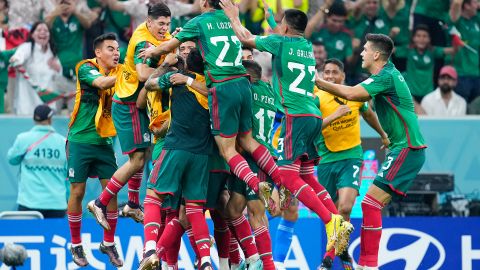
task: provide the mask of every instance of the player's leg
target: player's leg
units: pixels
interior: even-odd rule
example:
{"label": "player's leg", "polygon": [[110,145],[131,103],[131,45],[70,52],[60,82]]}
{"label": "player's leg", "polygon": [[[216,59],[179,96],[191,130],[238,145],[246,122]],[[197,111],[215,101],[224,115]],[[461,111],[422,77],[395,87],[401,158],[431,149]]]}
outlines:
{"label": "player's leg", "polygon": [[247,205],[248,212],[249,216],[249,222],[254,234],[255,238],[255,242],[261,259],[263,264],[263,269],[268,270],[275,270],[272,255],[272,249],[271,238],[268,229],[268,220],[265,213],[265,208],[262,202],[257,198],[252,200],[248,200]]}
{"label": "player's leg", "polygon": [[[108,256],[110,261],[115,267],[119,267],[123,266],[123,261],[119,257],[115,244],[114,240],[118,218],[117,198],[115,195],[111,200],[107,206],[107,216],[106,214],[107,221],[110,227],[110,230],[105,230],[104,228],[104,233],[103,240],[100,244],[100,251]],[[106,187],[109,180],[109,178],[105,178],[100,180],[103,190]]]}
{"label": "player's leg", "polygon": [[293,235],[294,229],[295,224],[298,219],[298,200],[294,199],[287,209],[283,210],[282,216],[277,228],[277,232],[275,238],[275,243],[273,254],[274,263],[278,270],[285,270],[284,263],[288,251],[290,247]]}
{"label": "player's leg", "polygon": [[314,175],[315,164],[314,160],[309,160],[307,161],[302,161],[300,171],[300,176],[305,183],[312,187],[315,192],[320,200],[325,206],[328,210],[334,214],[338,214],[338,211],[329,193]]}
{"label": "player's leg", "polygon": [[414,150],[415,149],[406,148],[401,149],[393,149],[388,155],[373,183],[370,187],[361,203],[363,216],[361,231],[361,244],[360,257],[357,265],[371,267],[378,267],[378,253],[382,227],[382,220],[381,211],[386,204],[391,200],[392,196],[400,195],[405,196],[414,179],[422,167],[425,160],[425,153],[424,149]]}
{"label": "player's leg", "polygon": [[97,200],[88,203],[88,207],[102,227],[108,229],[108,224],[105,217],[106,211],[106,206],[112,197],[116,195],[127,182],[132,177],[138,172],[143,169],[145,162],[145,149],[150,146],[150,133],[148,127],[149,120],[145,110],[137,109],[135,103],[124,103],[112,102],[112,116],[123,153],[129,155],[129,160],[118,169],[112,177],[107,186]]}

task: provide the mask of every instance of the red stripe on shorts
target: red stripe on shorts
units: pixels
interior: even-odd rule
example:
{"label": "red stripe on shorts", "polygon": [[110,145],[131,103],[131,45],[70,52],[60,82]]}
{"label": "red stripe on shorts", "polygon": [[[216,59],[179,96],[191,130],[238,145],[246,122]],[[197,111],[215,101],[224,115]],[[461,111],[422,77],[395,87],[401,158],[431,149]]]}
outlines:
{"label": "red stripe on shorts", "polygon": [[210,90],[212,94],[212,113],[214,129],[216,130],[220,130],[220,122],[218,110],[218,103],[216,91],[216,87],[214,87],[210,89]]}
{"label": "red stripe on shorts", "polygon": [[409,150],[409,148],[405,148],[403,149],[402,149],[394,164],[388,173],[386,177],[386,178],[388,181],[392,181],[394,177],[395,177],[403,163],[405,159],[408,154]]}
{"label": "red stripe on shorts", "polygon": [[285,139],[284,143],[285,153],[287,160],[289,160],[293,159],[292,142],[292,129],[293,123],[292,125],[293,118],[286,116],[286,128]]}
{"label": "red stripe on shorts", "polygon": [[160,155],[156,162],[155,161],[155,165],[150,177],[149,181],[151,182],[149,183],[155,184],[157,180],[159,171],[163,162],[163,161],[165,154],[165,150],[162,150]]}

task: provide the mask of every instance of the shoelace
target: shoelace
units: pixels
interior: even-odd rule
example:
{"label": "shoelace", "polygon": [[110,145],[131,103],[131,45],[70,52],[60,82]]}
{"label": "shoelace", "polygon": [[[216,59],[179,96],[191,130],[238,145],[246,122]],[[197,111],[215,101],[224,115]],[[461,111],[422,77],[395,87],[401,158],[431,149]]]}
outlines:
{"label": "shoelace", "polygon": [[75,255],[79,258],[85,259],[83,258],[85,258],[85,254],[83,250],[83,247],[82,246],[78,246],[73,248]]}
{"label": "shoelace", "polygon": [[113,253],[115,258],[117,259],[119,258],[119,254],[118,253],[115,245],[108,247],[107,248],[111,249],[112,253]]}

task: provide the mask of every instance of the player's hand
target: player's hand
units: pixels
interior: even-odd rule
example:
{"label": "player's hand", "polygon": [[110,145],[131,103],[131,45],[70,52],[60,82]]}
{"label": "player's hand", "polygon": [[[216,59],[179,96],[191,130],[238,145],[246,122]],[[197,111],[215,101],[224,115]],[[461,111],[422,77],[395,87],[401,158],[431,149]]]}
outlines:
{"label": "player's hand", "polygon": [[170,66],[175,65],[178,61],[178,55],[175,53],[170,53],[165,57],[164,62],[165,63],[166,63]]}
{"label": "player's hand", "polygon": [[267,2],[265,1],[267,0],[262,0],[263,4],[263,7],[265,15],[265,19],[267,19],[271,16],[272,16],[274,15],[270,13],[270,8]]}
{"label": "player's hand", "polygon": [[138,56],[139,58],[143,58],[143,63],[146,63],[146,60],[154,56],[155,54],[154,55],[155,50],[155,46],[151,46],[149,47],[144,49],[140,49]]}
{"label": "player's hand", "polygon": [[381,138],[382,142],[382,147],[381,145],[380,149],[387,149],[390,143],[390,141],[387,135],[388,134],[384,134]]}
{"label": "player's hand", "polygon": [[390,31],[389,36],[392,38],[396,37],[400,32],[400,28],[398,27],[392,27]]}
{"label": "player's hand", "polygon": [[189,77],[185,75],[178,73],[176,73],[170,76],[170,81],[173,85],[177,85],[186,84]]}
{"label": "player's hand", "polygon": [[61,70],[61,66],[60,64],[55,57],[50,58],[47,62],[47,63],[50,68],[51,69],[57,72],[58,74]]}
{"label": "player's hand", "polygon": [[174,36],[180,32],[183,28],[182,27],[178,27],[170,34],[173,36]]}
{"label": "player's hand", "polygon": [[239,17],[239,10],[238,6],[234,5],[231,0],[220,0],[220,5],[224,11],[225,15],[230,19],[234,18]]}
{"label": "player's hand", "polygon": [[349,106],[345,105],[340,105],[334,113],[336,117],[334,118],[337,119],[346,115],[351,112],[351,110]]}

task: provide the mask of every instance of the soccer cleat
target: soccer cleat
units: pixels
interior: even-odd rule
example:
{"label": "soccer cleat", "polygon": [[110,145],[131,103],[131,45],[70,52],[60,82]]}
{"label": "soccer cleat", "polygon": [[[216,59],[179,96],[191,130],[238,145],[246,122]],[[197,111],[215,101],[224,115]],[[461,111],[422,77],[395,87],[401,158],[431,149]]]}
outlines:
{"label": "soccer cleat", "polygon": [[346,250],[341,254],[339,256],[340,259],[344,270],[353,270],[353,262],[351,257],[348,253],[348,250]]}
{"label": "soccer cleat", "polygon": [[105,246],[103,242],[101,243],[100,244],[100,251],[108,256],[110,261],[113,266],[117,267],[121,267],[123,266],[123,262],[119,257],[119,255],[115,246],[116,245],[109,246]]}
{"label": "soccer cleat", "polygon": [[292,193],[286,188],[282,185],[280,188],[279,192],[280,202],[280,206],[281,210],[285,210],[286,209],[290,206],[293,199]]}
{"label": "soccer cleat", "polygon": [[335,255],[338,256],[342,255],[347,249],[349,244],[350,236],[354,229],[353,225],[350,222],[346,221],[342,221],[338,235],[337,247],[336,245],[335,250]]}
{"label": "soccer cleat", "polygon": [[259,257],[258,260],[257,260],[253,262],[249,263],[246,269],[251,270],[263,270],[263,263]]}
{"label": "soccer cleat", "polygon": [[143,223],[144,219],[144,213],[139,206],[136,208],[132,207],[128,204],[126,204],[122,210],[122,216],[128,217],[132,218],[135,222],[139,223]]}
{"label": "soccer cleat", "polygon": [[362,266],[358,265],[355,269],[356,270],[379,270],[379,268],[378,267],[374,267]]}
{"label": "soccer cleat", "polygon": [[139,266],[138,270],[156,270],[160,265],[160,261],[158,257],[154,251],[152,254],[146,257],[144,257]]}
{"label": "soccer cleat", "polygon": [[333,259],[327,256],[322,260],[322,261],[321,265],[316,269],[319,270],[331,270],[332,268],[333,263]]}
{"label": "soccer cleat", "polygon": [[326,250],[327,252],[331,250],[332,248],[336,248],[338,240],[340,228],[343,221],[343,217],[339,215],[333,214],[332,215],[331,219],[326,225],[325,223],[327,238],[327,243]]}
{"label": "soccer cleat", "polygon": [[199,268],[199,270],[214,270],[210,262],[206,262],[202,264]]}
{"label": "soccer cleat", "polygon": [[106,216],[106,206],[103,206],[98,199],[89,202],[87,205],[88,210],[91,212],[99,224],[106,230],[110,230],[110,227],[107,221]]}
{"label": "soccer cleat", "polygon": [[268,209],[269,205],[269,199],[270,201],[272,187],[271,186],[268,182],[259,182],[258,187],[258,194],[260,199],[263,203],[265,208]]}
{"label": "soccer cleat", "polygon": [[242,259],[238,265],[236,264],[232,264],[230,270],[246,270],[246,265],[244,259],[243,261]]}
{"label": "soccer cleat", "polygon": [[275,201],[271,198],[270,197],[268,205],[267,210],[270,214],[270,215],[274,216],[277,211],[277,206]]}
{"label": "soccer cleat", "polygon": [[81,245],[74,247],[70,247],[70,250],[73,258],[73,262],[78,265],[78,266],[83,267],[87,266],[89,263],[86,258],[85,255],[85,253],[82,245]]}

